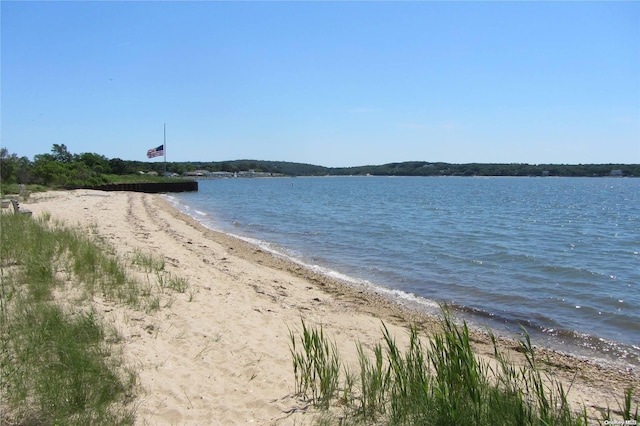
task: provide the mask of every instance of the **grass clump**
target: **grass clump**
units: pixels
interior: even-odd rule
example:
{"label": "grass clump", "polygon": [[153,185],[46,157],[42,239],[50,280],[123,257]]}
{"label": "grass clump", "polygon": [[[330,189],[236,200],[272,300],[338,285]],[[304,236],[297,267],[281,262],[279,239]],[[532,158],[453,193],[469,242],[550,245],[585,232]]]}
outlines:
{"label": "grass clump", "polygon": [[186,278],[174,275],[170,273],[160,272],[156,272],[156,278],[158,285],[161,290],[169,289],[176,292],[181,293],[185,293],[189,286],[188,281]]}
{"label": "grass clump", "polygon": [[51,298],[51,291],[66,281],[75,281],[90,294],[99,294],[103,297],[136,306],[139,302],[140,293],[135,282],[128,277],[124,264],[103,244],[97,242],[78,229],[67,228],[59,223],[50,223],[49,216],[45,215],[41,218],[33,218],[21,215],[2,215],[2,245],[0,249],[3,266],[15,266],[20,270],[20,282],[27,286],[32,297],[39,301]]}
{"label": "grass clump", "polygon": [[105,253],[104,248],[90,241],[85,234],[50,223],[50,215],[37,219],[20,215],[4,215],[0,216],[1,289],[2,313],[0,320],[0,404],[3,408],[3,422],[10,424],[133,424],[133,411],[127,405],[136,376],[125,369],[121,360],[105,342],[105,328],[87,304],[77,303],[70,312],[55,301],[54,292],[68,282],[92,294],[99,291],[103,296],[138,304],[138,294],[131,295],[133,287],[118,259]]}
{"label": "grass clump", "polygon": [[[147,274],[151,273],[155,274],[157,286],[161,292],[168,290],[166,289],[179,293],[185,293],[189,287],[188,281],[186,278],[174,275],[165,270],[165,260],[161,257],[157,257],[152,254],[147,254],[137,249],[136,249],[131,257],[131,265],[135,266]],[[159,300],[157,305],[159,308]],[[191,294],[190,299],[191,301],[192,296]]]}
{"label": "grass clump", "polygon": [[303,333],[300,343],[302,347],[298,352],[294,333],[290,330],[290,337],[292,345],[291,349],[297,392],[304,397],[308,398],[316,404],[323,407],[328,407],[330,402],[336,395],[338,388],[340,365],[337,348],[334,343],[325,338],[322,327],[318,329],[309,329],[302,320]]}
{"label": "grass clump", "polygon": [[[472,349],[467,324],[458,325],[447,308],[443,308],[440,331],[430,338],[425,346],[414,326],[410,330],[408,349],[401,350],[383,323],[383,342],[374,345],[372,360],[361,344],[357,345],[360,372],[358,381],[349,376],[340,381],[341,362],[334,343],[329,342],[322,329],[312,329],[302,322],[302,335],[299,339],[290,331],[291,350],[297,395],[324,410],[319,420],[324,424],[331,419],[331,407],[341,406],[344,413],[339,419],[333,419],[333,424],[342,423],[349,418],[349,424],[438,425],[470,424],[478,425],[584,425],[590,422],[585,409],[581,412],[573,412],[567,401],[567,392],[561,383],[543,371],[527,333],[519,343],[519,352],[523,354],[524,362],[515,363],[500,351],[495,337],[491,336],[494,346],[495,363],[491,365],[477,356]],[[638,409],[632,410],[632,390],[627,390],[621,409],[623,420],[638,421]],[[331,376],[331,387],[322,385]]]}
{"label": "grass clump", "polygon": [[3,360],[3,385],[8,406],[13,408],[15,417],[19,420],[44,424],[129,424],[132,420],[132,413],[124,408],[122,402],[133,378],[121,379],[118,365],[109,359],[109,349],[104,343],[104,329],[91,312],[75,315],[67,314],[59,307],[48,303],[34,304],[25,299],[20,302],[10,320]]}
{"label": "grass clump", "polygon": [[131,258],[131,264],[140,268],[146,272],[158,272],[164,270],[165,266],[164,258],[145,253],[138,249],[135,249]]}
{"label": "grass clump", "polygon": [[383,351],[381,344],[374,345],[374,361],[372,362],[365,352],[361,344],[357,346],[360,369],[360,379],[361,389],[360,410],[361,414],[364,419],[374,419],[379,415],[386,413],[386,400],[390,378],[390,370],[384,366]]}

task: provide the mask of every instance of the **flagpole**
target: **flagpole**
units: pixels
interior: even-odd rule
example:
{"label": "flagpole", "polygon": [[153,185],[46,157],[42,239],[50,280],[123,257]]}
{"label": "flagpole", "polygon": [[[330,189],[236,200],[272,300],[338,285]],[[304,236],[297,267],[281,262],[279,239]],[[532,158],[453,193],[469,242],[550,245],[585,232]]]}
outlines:
{"label": "flagpole", "polygon": [[165,176],[167,172],[166,165],[166,154],[167,150],[166,143],[166,122],[164,125],[164,140],[163,144],[164,160],[164,174]]}

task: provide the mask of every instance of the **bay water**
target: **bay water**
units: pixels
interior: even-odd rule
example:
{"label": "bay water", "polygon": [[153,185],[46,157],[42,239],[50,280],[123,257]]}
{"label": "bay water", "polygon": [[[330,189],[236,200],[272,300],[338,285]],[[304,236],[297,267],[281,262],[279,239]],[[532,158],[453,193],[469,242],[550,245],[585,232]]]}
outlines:
{"label": "bay water", "polygon": [[448,303],[474,326],[490,327],[500,333],[517,334],[523,325],[538,344],[580,355],[618,361],[637,367],[640,363],[640,178],[490,178],[434,177],[302,177],[294,178],[248,178],[200,180],[198,193],[171,194],[170,201],[208,227],[244,238],[316,270],[361,285],[367,285],[403,303],[435,313],[440,303]]}

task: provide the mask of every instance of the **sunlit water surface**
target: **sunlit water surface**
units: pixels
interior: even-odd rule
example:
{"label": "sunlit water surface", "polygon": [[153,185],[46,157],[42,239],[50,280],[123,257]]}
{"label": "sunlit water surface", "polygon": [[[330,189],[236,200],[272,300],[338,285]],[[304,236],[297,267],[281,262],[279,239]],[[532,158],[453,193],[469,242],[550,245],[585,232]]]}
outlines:
{"label": "sunlit water surface", "polygon": [[640,179],[588,178],[429,178],[407,177],[327,177],[200,180],[198,193],[177,194],[168,198],[208,227],[246,238],[316,269],[362,284],[377,286],[402,303],[416,303],[431,312],[442,301],[452,305],[473,324],[516,333],[523,324],[539,343],[587,356],[600,356],[638,365],[640,358]]}

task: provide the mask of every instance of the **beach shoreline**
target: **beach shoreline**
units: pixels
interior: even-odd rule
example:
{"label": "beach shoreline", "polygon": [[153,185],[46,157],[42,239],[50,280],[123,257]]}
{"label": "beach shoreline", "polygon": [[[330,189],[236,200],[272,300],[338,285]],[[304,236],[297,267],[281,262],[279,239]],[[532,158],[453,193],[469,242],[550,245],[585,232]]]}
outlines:
{"label": "beach shoreline", "polygon": [[[140,373],[138,424],[206,423],[213,418],[224,424],[254,422],[258,424],[306,424],[312,419],[313,410],[303,409],[294,395],[294,381],[289,344],[289,331],[299,326],[301,319],[310,324],[321,324],[337,345],[343,358],[352,367],[357,366],[356,342],[369,348],[382,340],[382,322],[403,347],[408,340],[408,327],[415,324],[425,336],[438,328],[437,318],[399,304],[374,290],[349,284],[317,272],[230,235],[209,229],[159,195],[76,190],[35,194],[25,204],[37,216],[45,212],[70,226],[92,229],[125,257],[137,250],[162,256],[169,272],[186,278],[191,289],[188,295],[176,296],[170,305],[152,313],[130,311],[99,300],[95,301],[107,320],[114,322],[123,338],[122,354]],[[603,364],[542,348],[537,351],[547,369],[570,388],[569,399],[579,410],[582,403],[591,411],[616,407],[628,387],[634,388],[637,403],[640,379],[637,369]],[[494,349],[487,334],[475,330],[471,335],[478,354],[489,359]],[[499,347],[517,359],[516,341],[500,338]]]}
{"label": "beach shoreline", "polygon": [[[421,323],[438,322],[441,309],[441,302],[384,286],[355,277],[345,275],[334,270],[298,259],[271,247],[271,242],[247,238],[215,227],[207,214],[183,204],[178,197],[162,197],[168,204],[165,208],[178,210],[186,219],[195,221],[194,226],[201,226],[218,234],[237,239],[269,252],[270,266],[281,269],[294,270],[301,276],[330,283],[329,288],[342,292],[364,294],[383,306],[399,308],[410,322],[418,318]],[[534,325],[509,321],[508,316],[496,317],[493,313],[455,304],[446,305],[460,320],[464,320],[475,333],[486,336],[488,331],[505,341],[510,341],[512,346],[523,336],[522,327],[527,331],[534,345],[575,358],[598,363],[608,368],[631,369],[640,372],[640,360],[633,349],[622,343],[605,341],[597,336],[582,334],[578,335],[577,331],[564,330],[560,337],[545,333]]]}

